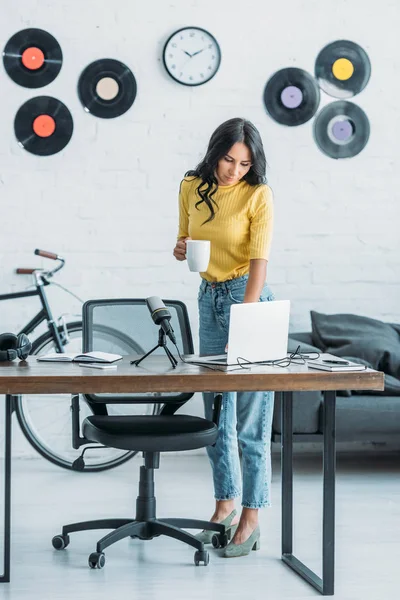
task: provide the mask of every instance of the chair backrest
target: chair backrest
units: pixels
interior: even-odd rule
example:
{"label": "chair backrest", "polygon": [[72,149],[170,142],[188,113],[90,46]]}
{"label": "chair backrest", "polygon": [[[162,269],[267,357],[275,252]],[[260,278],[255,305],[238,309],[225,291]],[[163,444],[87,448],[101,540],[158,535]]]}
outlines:
{"label": "chair backrest", "polygon": [[[83,307],[83,352],[104,351],[123,355],[144,354],[157,345],[159,328],[154,324],[144,299],[104,299],[87,301]],[[91,402],[107,404],[147,403],[151,402],[161,404],[167,400],[171,401],[184,402],[192,397],[194,393],[168,393],[151,392],[143,394],[86,394],[85,398]],[[194,353],[193,342],[188,313],[185,304],[177,300],[163,300],[171,314],[171,324],[174,330],[178,347],[181,353],[188,354]],[[168,362],[163,348],[158,348],[153,354],[163,354]],[[168,340],[169,347],[174,355],[177,351]],[[132,365],[132,369],[138,368]]]}

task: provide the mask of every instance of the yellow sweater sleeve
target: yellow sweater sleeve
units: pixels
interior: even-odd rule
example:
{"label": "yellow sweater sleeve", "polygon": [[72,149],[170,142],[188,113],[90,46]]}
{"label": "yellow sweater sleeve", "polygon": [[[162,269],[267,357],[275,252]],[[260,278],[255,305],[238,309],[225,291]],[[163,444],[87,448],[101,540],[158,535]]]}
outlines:
{"label": "yellow sweater sleeve", "polygon": [[189,237],[189,219],[188,200],[189,182],[184,179],[181,183],[179,193],[179,222],[178,239],[184,237]]}
{"label": "yellow sweater sleeve", "polygon": [[250,212],[250,259],[257,259],[259,258],[268,260],[269,257],[273,231],[273,197],[271,188],[266,185],[260,186],[260,192],[254,196]]}

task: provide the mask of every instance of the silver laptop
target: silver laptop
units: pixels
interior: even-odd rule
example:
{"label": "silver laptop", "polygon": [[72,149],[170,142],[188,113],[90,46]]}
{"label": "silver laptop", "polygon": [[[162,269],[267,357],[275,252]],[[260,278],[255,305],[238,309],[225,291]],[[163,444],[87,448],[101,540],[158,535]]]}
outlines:
{"label": "silver laptop", "polygon": [[237,366],[241,361],[258,362],[277,360],[287,357],[290,307],[290,300],[235,304],[231,306],[228,345],[228,354],[209,356],[192,356],[186,359],[186,362],[208,365],[223,366]]}

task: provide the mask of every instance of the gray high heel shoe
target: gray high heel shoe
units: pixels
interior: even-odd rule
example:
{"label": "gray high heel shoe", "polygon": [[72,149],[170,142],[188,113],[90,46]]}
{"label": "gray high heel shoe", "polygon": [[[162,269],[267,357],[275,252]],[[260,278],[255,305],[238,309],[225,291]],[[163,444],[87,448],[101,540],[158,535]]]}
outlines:
{"label": "gray high heel shoe", "polygon": [[[225,531],[229,541],[234,534],[237,528],[238,524],[231,526],[231,523],[238,512],[234,509],[225,519],[219,522],[221,524],[225,526]],[[195,535],[196,539],[197,539],[205,544],[212,544],[212,539],[215,534],[215,530],[203,530],[203,531]]]}
{"label": "gray high heel shoe", "polygon": [[256,528],[247,540],[241,544],[236,544],[232,542],[229,543],[224,552],[224,557],[228,558],[235,557],[245,556],[249,554],[251,550],[255,551],[260,549],[260,529],[258,525]]}

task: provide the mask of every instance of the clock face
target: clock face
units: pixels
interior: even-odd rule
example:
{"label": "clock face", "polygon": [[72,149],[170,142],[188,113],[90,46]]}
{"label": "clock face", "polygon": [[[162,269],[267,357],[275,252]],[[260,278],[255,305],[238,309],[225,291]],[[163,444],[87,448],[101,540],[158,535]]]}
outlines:
{"label": "clock face", "polygon": [[218,44],[214,37],[205,30],[195,27],[188,27],[176,31],[166,42],[163,55],[164,64],[171,77],[181,84],[189,86],[196,86],[207,82],[215,75],[219,67],[221,59],[221,52]]}

